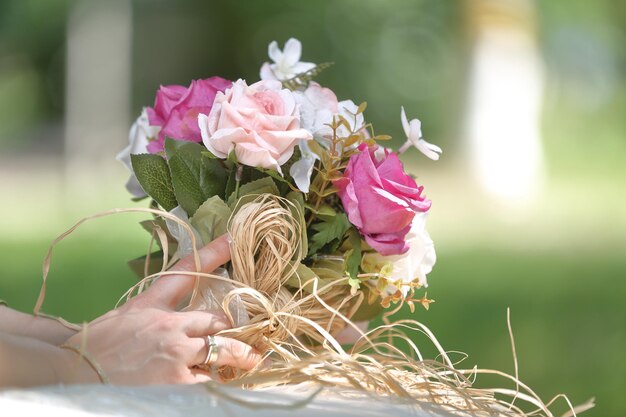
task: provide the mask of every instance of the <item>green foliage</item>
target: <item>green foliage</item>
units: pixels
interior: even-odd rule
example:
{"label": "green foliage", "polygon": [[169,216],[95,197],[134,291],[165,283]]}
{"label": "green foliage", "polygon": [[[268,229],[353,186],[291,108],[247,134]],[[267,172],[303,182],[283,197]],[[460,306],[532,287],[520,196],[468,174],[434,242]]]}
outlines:
{"label": "green foliage", "polygon": [[138,257],[127,262],[130,268],[137,277],[141,279],[147,276],[157,273],[162,270],[163,262],[163,254],[162,250],[151,253],[149,256],[149,263],[147,272],[145,269],[147,256],[145,255]]}
{"label": "green foliage", "polygon": [[364,285],[361,289],[364,293],[364,300],[354,315],[353,314],[352,320],[356,322],[361,321],[368,321],[373,319],[379,316],[383,309],[382,305],[379,299],[374,300],[371,304],[369,301],[369,288]]}
{"label": "green foliage", "polygon": [[311,226],[311,229],[317,233],[312,234],[308,254],[312,255],[318,252],[327,245],[338,247],[342,240],[346,232],[351,226],[346,215],[343,213],[337,213],[336,215],[329,218],[329,220],[316,223]]}
{"label": "green foliage", "polygon": [[218,196],[213,196],[203,203],[196,211],[194,215],[190,220],[191,225],[198,231],[202,240],[203,244],[207,244],[216,238],[227,232],[227,223],[232,212],[229,206]]}
{"label": "green foliage", "polygon": [[283,86],[293,91],[306,88],[311,81],[324,70],[332,66],[334,64],[331,62],[325,62],[317,65],[313,68],[303,73],[297,75],[290,79],[283,82]]}
{"label": "green foliage", "polygon": [[359,268],[361,261],[362,250],[361,247],[361,237],[358,231],[354,227],[350,227],[347,234],[349,243],[352,248],[346,252],[346,271],[351,279],[357,278],[359,272]]}
{"label": "green foliage", "polygon": [[271,177],[263,177],[263,178],[252,181],[241,186],[229,196],[227,203],[233,209],[241,197],[248,196],[255,196],[266,193],[276,195],[280,195],[279,191],[275,183]]}
{"label": "green foliage", "polygon": [[[165,220],[162,218],[158,217],[153,219],[141,221],[140,224],[142,228],[152,235],[154,234],[156,229],[164,230],[168,238],[168,246],[171,252],[175,251],[176,246],[177,242],[170,234],[167,227]],[[155,242],[161,247],[162,245],[161,240],[155,237]]]}
{"label": "green foliage", "polygon": [[131,155],[131,163],[136,176],[140,184],[146,193],[150,195],[158,204],[166,210],[170,211],[178,205],[176,197],[174,192],[171,175],[166,162],[161,156],[152,154],[139,154],[137,155]]}
{"label": "green foliage", "polygon": [[[166,159],[169,161],[171,158],[176,152],[179,149],[184,145],[189,143],[191,142],[185,141],[177,140],[170,138],[166,138],[164,142],[164,148]],[[210,153],[208,152],[202,152],[205,153]]]}
{"label": "green foliage", "polygon": [[207,158],[202,155],[204,148],[198,144],[189,142],[178,146],[172,150],[168,161],[175,195],[180,206],[191,216],[195,213],[199,206],[208,199],[216,195],[224,195],[228,175],[221,161]]}
{"label": "green foliage", "polygon": [[[300,289],[302,288],[305,292],[312,293],[314,288],[313,286],[314,282],[313,280],[316,278],[318,279],[318,288],[326,284],[331,281],[321,279],[312,269],[301,263],[299,263],[295,272],[284,284],[295,289]],[[302,285],[306,283],[306,285]]]}

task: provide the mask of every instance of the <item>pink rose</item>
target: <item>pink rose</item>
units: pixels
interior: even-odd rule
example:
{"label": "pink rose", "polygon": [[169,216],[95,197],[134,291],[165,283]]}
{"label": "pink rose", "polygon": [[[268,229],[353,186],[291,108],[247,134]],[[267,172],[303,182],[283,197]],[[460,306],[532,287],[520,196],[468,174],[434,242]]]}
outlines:
{"label": "pink rose", "polygon": [[283,88],[280,81],[261,81],[248,86],[244,80],[239,80],[223,93],[218,93],[210,113],[198,115],[198,120],[203,142],[210,152],[220,158],[226,158],[233,149],[239,162],[248,166],[274,169],[282,173],[280,168],[292,155],[295,147],[301,139],[308,140],[312,139],[311,133],[300,127],[299,109],[292,92]]}
{"label": "pink rose", "polygon": [[162,127],[156,140],[149,143],[147,148],[150,153],[157,153],[163,151],[165,137],[169,137],[174,139],[198,142],[202,140],[197,121],[198,113],[210,113],[217,92],[221,92],[232,85],[231,81],[218,77],[192,81],[189,87],[177,85],[161,86],[156,95],[154,108],[147,108],[150,125]]}
{"label": "pink rose", "polygon": [[404,172],[402,164],[396,154],[387,150],[381,155],[377,156],[376,147],[368,148],[366,144],[361,144],[358,148],[360,152],[351,156],[342,178],[333,181],[351,223],[355,225],[370,246],[382,255],[392,255],[404,253],[410,248],[405,239],[416,213],[429,211],[432,202],[422,196],[423,186],[418,187],[415,181]]}

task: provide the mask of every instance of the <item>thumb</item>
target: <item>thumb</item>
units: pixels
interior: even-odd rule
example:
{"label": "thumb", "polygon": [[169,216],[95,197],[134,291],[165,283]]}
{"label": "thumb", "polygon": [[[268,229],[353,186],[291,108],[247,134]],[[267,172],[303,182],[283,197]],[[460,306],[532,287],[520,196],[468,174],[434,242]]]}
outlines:
{"label": "thumb", "polygon": [[[171,308],[175,307],[193,290],[196,278],[192,275],[165,275],[157,280],[144,292],[135,298],[141,298],[143,304],[147,304],[151,306],[165,306]],[[193,253],[182,259],[171,269],[177,271],[200,272],[209,273],[230,260],[229,236],[225,234],[216,239],[197,251],[198,257],[200,261],[200,270],[198,271],[196,267],[195,257]]]}

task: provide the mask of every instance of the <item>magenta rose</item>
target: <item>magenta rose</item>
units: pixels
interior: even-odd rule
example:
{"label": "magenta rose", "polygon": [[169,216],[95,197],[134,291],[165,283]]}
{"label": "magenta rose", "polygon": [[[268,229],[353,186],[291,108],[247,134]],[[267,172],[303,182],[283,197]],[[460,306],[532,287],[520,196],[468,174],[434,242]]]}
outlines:
{"label": "magenta rose", "polygon": [[161,127],[157,139],[149,143],[147,148],[150,153],[157,153],[163,151],[165,137],[195,142],[201,142],[202,138],[198,124],[198,113],[208,114],[212,107],[216,94],[224,91],[232,85],[231,81],[218,77],[192,81],[189,87],[175,85],[161,86],[156,95],[154,107],[147,110],[150,125]]}
{"label": "magenta rose", "polygon": [[405,253],[410,247],[404,239],[411,227],[412,220],[417,212],[425,212],[430,209],[431,201],[422,196],[423,186],[417,186],[416,181],[404,172],[403,166],[395,153],[385,150],[376,152],[377,147],[368,148],[366,144],[361,144],[358,148],[360,152],[351,156],[342,178],[333,181],[350,222],[358,229],[370,246],[382,255],[395,255]]}

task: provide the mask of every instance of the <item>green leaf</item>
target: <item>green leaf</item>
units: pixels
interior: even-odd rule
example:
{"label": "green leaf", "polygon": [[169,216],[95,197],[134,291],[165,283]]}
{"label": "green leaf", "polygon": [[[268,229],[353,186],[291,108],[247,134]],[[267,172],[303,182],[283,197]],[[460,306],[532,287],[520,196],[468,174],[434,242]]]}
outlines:
{"label": "green leaf", "polygon": [[361,247],[361,237],[358,231],[352,226],[348,231],[348,242],[352,248],[345,254],[347,255],[346,264],[346,271],[350,278],[356,278],[359,272],[359,268],[361,263],[362,252]]}
{"label": "green leaf", "polygon": [[[141,221],[140,224],[144,230],[146,230],[150,235],[154,235],[155,229],[159,228],[165,232],[168,238],[168,243],[176,243],[176,240],[172,238],[170,234],[165,222],[162,218],[156,218],[154,219]],[[157,244],[161,247],[161,242],[159,238],[155,235],[155,240]]]}
{"label": "green leaf", "polygon": [[229,172],[227,181],[224,194],[223,196],[225,200],[236,190],[237,186],[237,173],[238,167],[235,165]]}
{"label": "green leaf", "polygon": [[196,211],[194,215],[190,220],[191,225],[199,232],[202,241],[205,245],[227,232],[227,224],[232,211],[225,202],[218,196],[213,196],[203,203]]}
{"label": "green leaf", "polygon": [[234,147],[233,150],[229,153],[226,160],[236,165],[238,164],[238,159]]}
{"label": "green leaf", "polygon": [[370,304],[369,301],[369,293],[370,291],[367,286],[364,285],[360,291],[363,291],[365,296],[363,301],[360,306],[351,319],[355,322],[360,321],[367,321],[375,318],[382,312],[383,308],[380,302],[377,300]]}
{"label": "green leaf", "polygon": [[221,159],[209,151],[203,151],[202,154],[205,157],[211,159]]}
{"label": "green leaf", "polygon": [[146,276],[154,274],[161,271],[163,262],[163,251],[158,251],[150,254],[150,261],[148,271],[148,275],[145,275],[144,271],[145,269],[145,264],[147,257],[146,255],[136,258],[127,262],[131,269],[140,279]]}
{"label": "green leaf", "polygon": [[331,221],[333,217],[337,215],[337,213],[333,207],[327,204],[323,204],[316,210],[312,205],[306,205],[307,209],[311,210],[316,216],[325,221]]}
{"label": "green leaf", "polygon": [[295,272],[289,279],[284,282],[284,285],[297,289],[302,288],[305,292],[311,293],[313,289],[313,282],[308,283],[307,285],[303,286],[307,281],[311,280],[317,276],[312,270],[305,265],[301,263],[299,263]]}
{"label": "green leaf", "polygon": [[171,159],[172,155],[174,155],[177,150],[186,144],[191,143],[187,141],[186,141],[171,139],[173,138],[166,137],[164,144],[164,147],[166,158],[168,161]]}
{"label": "green leaf", "polygon": [[204,149],[200,144],[188,142],[176,149],[169,159],[169,164],[174,192],[179,203],[189,216],[192,216],[201,204],[211,197],[224,194],[228,175],[224,167],[220,161],[203,157],[202,153]]}
{"label": "green leaf", "polygon": [[276,170],[270,169],[260,168],[256,168],[258,171],[266,175],[271,177],[275,180],[279,182],[285,183],[289,183],[289,181],[278,173]]}
{"label": "green leaf", "polygon": [[233,192],[228,199],[228,204],[232,210],[241,197],[248,196],[255,196],[266,193],[275,195],[279,195],[278,188],[271,177],[265,177],[260,179],[249,182],[241,186],[237,192]]}
{"label": "green leaf", "polygon": [[333,65],[333,62],[325,62],[317,65],[313,68],[306,71],[302,73],[296,74],[293,78],[283,81],[283,87],[289,89],[293,91],[300,89],[304,89],[309,83],[312,79],[324,70]]}
{"label": "green leaf", "polygon": [[310,240],[309,255],[315,254],[316,253],[325,246],[335,241],[334,243],[341,242],[345,233],[350,228],[350,224],[345,213],[339,213],[335,216],[330,218],[330,220],[314,224],[310,227],[318,233],[313,234]]}
{"label": "green leaf", "polygon": [[285,198],[296,206],[288,206],[293,216],[298,222],[301,230],[300,243],[302,247],[302,257],[304,258],[308,253],[308,248],[307,231],[306,222],[304,217],[305,209],[303,194],[299,192],[290,192]]}
{"label": "green leaf", "polygon": [[374,137],[373,139],[378,140],[384,141],[393,139],[392,138],[392,137],[388,135],[384,135],[382,134]]}
{"label": "green leaf", "polygon": [[[314,283],[313,278],[318,278],[317,289],[318,291],[327,285],[339,279],[343,278],[340,273],[322,268],[310,268],[303,264],[299,264],[295,272],[285,283],[285,285],[296,289],[301,289],[308,293],[312,293],[314,289]],[[325,276],[318,274],[318,272],[322,272]]]}
{"label": "green leaf", "polygon": [[348,284],[352,287],[352,291],[356,291],[356,290],[360,289],[360,287],[361,281],[357,278],[349,277],[348,282]]}
{"label": "green leaf", "polygon": [[131,154],[131,163],[136,176],[140,184],[146,193],[150,195],[160,206],[169,211],[176,207],[178,204],[176,196],[174,192],[171,175],[166,161],[161,156],[152,154]]}

